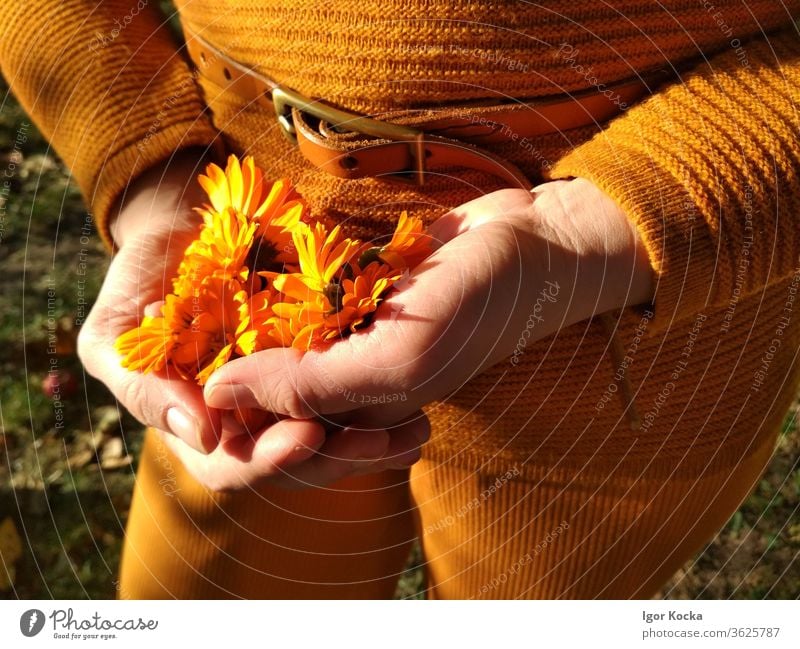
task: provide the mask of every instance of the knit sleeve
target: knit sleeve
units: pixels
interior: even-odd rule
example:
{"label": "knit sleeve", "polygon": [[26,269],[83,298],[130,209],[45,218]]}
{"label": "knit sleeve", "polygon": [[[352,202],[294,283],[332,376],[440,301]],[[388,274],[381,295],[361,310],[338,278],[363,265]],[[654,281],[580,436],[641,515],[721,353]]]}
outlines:
{"label": "knit sleeve", "polygon": [[110,208],[128,183],[144,170],[166,158],[180,148],[212,144],[216,134],[204,109],[204,104],[189,67],[177,50],[155,0],[3,0],[0,4],[0,67],[12,90],[71,171],[95,217],[99,232],[107,245],[112,246],[108,226]]}
{"label": "knit sleeve", "polygon": [[794,29],[762,41],[750,42],[711,59],[684,77],[614,119],[602,133],[567,153],[548,173],[551,178],[583,177],[589,179],[617,201],[637,227],[657,277],[651,330],[656,331],[708,307],[723,306],[789,276],[800,266],[800,116],[800,39]]}

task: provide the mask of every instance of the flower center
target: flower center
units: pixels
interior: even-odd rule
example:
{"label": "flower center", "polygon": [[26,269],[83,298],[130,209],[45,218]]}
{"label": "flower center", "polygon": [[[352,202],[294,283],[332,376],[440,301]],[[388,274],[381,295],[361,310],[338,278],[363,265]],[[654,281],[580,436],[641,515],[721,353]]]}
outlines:
{"label": "flower center", "polygon": [[339,279],[335,278],[324,288],[324,294],[333,308],[325,314],[328,316],[335,314],[341,311],[343,307],[344,288],[342,286]]}

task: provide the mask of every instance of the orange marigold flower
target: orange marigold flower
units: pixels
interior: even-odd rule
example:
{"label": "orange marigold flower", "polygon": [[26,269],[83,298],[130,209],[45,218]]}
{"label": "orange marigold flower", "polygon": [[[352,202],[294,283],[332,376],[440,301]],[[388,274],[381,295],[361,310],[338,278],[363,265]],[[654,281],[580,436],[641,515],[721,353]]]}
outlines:
{"label": "orange marigold flower", "polygon": [[182,375],[195,379],[202,386],[213,371],[229,360],[234,353],[242,354],[237,345],[238,338],[248,327],[248,303],[247,292],[241,282],[234,279],[210,278],[197,288],[191,298],[183,300],[184,309],[188,307],[191,313],[190,325],[178,332],[175,346],[170,357],[170,361]]}
{"label": "orange marigold flower", "polygon": [[163,369],[169,360],[175,347],[177,334],[184,328],[191,324],[191,316],[183,307],[183,301],[175,295],[167,295],[164,304],[160,307],[160,316],[145,316],[140,326],[126,332],[118,337],[115,342],[115,348],[122,356],[122,367],[146,373]]}
{"label": "orange marigold flower", "polygon": [[174,282],[174,292],[178,295],[183,295],[204,278],[212,276],[222,278],[246,280],[250,271],[246,263],[250,254],[258,224],[253,223],[243,214],[232,208],[227,208],[219,212],[202,209],[197,210],[203,217],[204,222],[198,238],[193,241],[186,250],[178,272],[178,276]]}
{"label": "orange marigold flower", "polygon": [[275,314],[274,308],[281,299],[285,299],[270,284],[267,288],[250,296],[248,303],[248,320],[244,329],[237,339],[237,344],[241,354],[246,355],[274,347],[290,346],[293,338],[287,332],[281,317]]}
{"label": "orange marigold flower", "polygon": [[229,207],[257,224],[256,237],[267,241],[272,244],[280,257],[293,252],[291,232],[305,217],[306,204],[287,179],[280,178],[267,186],[264,182],[264,174],[256,165],[252,156],[247,156],[240,165],[236,156],[230,155],[224,171],[212,162],[206,169],[206,176],[201,175],[198,179],[212,203],[204,209],[222,212]]}
{"label": "orange marigold flower", "polygon": [[370,314],[376,310],[387,290],[403,276],[403,271],[399,271],[379,262],[373,262],[363,270],[357,267],[355,277],[347,276],[332,279],[323,292],[314,291],[299,280],[297,275],[283,275],[280,282],[276,277],[276,284],[290,288],[289,293],[284,289],[284,294],[290,294],[296,301],[290,304],[280,303],[273,305],[273,313],[280,318],[284,339],[290,340],[292,347],[306,350],[325,343],[354,331],[366,322]]}
{"label": "orange marigold flower", "polygon": [[173,330],[164,317],[145,316],[139,326],[124,333],[117,338],[114,347],[122,357],[121,365],[130,370],[146,373],[163,369],[168,359],[168,355],[172,345],[172,336]]}
{"label": "orange marigold flower", "polygon": [[317,223],[313,226],[299,225],[293,233],[293,241],[297,250],[299,265],[299,273],[274,274],[274,286],[280,291],[298,301],[309,300],[309,291],[324,293],[350,260],[361,244],[357,241],[342,237],[340,226],[336,226],[329,234],[323,223]]}
{"label": "orange marigold flower", "polygon": [[[204,255],[233,274],[238,272],[237,264],[252,270],[297,263],[297,255],[292,240],[292,232],[305,217],[306,204],[293,189],[289,181],[282,178],[269,185],[265,185],[263,172],[256,165],[252,156],[247,156],[242,163],[232,154],[224,170],[213,163],[206,167],[206,174],[197,178],[212,203],[196,210],[203,216],[204,224],[205,246],[198,245],[193,252]],[[214,246],[222,249],[215,251]]]}
{"label": "orange marigold flower", "polygon": [[338,225],[329,234],[322,224],[318,223],[313,227],[296,230],[294,239],[298,252],[300,273],[270,274],[275,288],[290,299],[292,304],[276,304],[273,310],[283,321],[283,336],[292,338],[292,347],[305,349],[356,330],[378,306],[384,293],[402,276],[402,271],[375,260],[364,268],[349,261],[361,246],[358,241],[343,239]]}
{"label": "orange marigold flower", "polygon": [[198,175],[198,181],[209,197],[212,205],[207,208],[219,212],[231,208],[242,214],[251,217],[260,208],[263,190],[263,173],[255,164],[252,156],[247,156],[241,165],[236,155],[229,155],[225,170],[213,163],[209,164],[206,169],[206,175]]}
{"label": "orange marigold flower", "polygon": [[326,298],[318,293],[309,293],[309,299],[304,301],[280,302],[273,305],[274,320],[272,322],[275,332],[274,336],[282,346],[291,347],[296,349],[307,350],[322,342],[325,313],[329,310],[330,306]]}
{"label": "orange marigold flower", "polygon": [[[263,251],[259,251],[258,259],[254,261],[253,267],[260,268],[268,266],[270,262],[286,265],[298,263],[297,252],[293,242],[293,232],[301,225],[306,217],[306,204],[298,198],[291,199],[295,192],[287,180],[278,180],[273,185],[268,195],[264,200],[261,209],[253,216],[257,221],[257,229],[256,236],[261,246],[269,246]],[[268,263],[254,263],[266,259]]]}
{"label": "orange marigold flower", "polygon": [[119,336],[114,346],[122,356],[122,365],[128,369],[149,372],[171,367],[183,378],[196,380],[202,385],[213,370],[225,363],[237,349],[237,340],[247,325],[247,294],[238,280],[213,278],[195,287],[191,294],[181,297],[171,294],[167,295],[161,309],[161,316],[144,318],[140,326]]}
{"label": "orange marigold flower", "polygon": [[199,180],[211,203],[195,210],[204,218],[197,239],[188,246],[173,283],[173,293],[166,296],[159,316],[143,318],[141,325],[121,335],[114,344],[127,368],[144,372],[172,369],[182,377],[204,384],[212,373],[230,359],[274,347],[293,347],[304,350],[323,346],[366,325],[392,285],[433,251],[431,241],[424,231],[421,220],[402,213],[392,238],[385,246],[369,246],[343,236],[341,228],[318,221],[308,225],[306,205],[284,178],[268,185],[251,156],[241,162],[231,155],[224,169],[211,163]]}
{"label": "orange marigold flower", "polygon": [[189,301],[169,293],[160,309],[161,316],[145,316],[141,325],[119,336],[115,342],[115,348],[123,357],[122,366],[132,370],[138,370],[144,373],[161,370],[170,362],[177,346],[180,333],[192,324],[192,315]]}
{"label": "orange marigold flower", "polygon": [[326,315],[322,335],[323,340],[330,340],[348,332],[355,332],[358,327],[364,324],[369,315],[375,311],[389,288],[403,276],[403,271],[397,270],[378,262],[372,262],[353,278],[344,278],[339,285],[336,304],[332,304],[332,311]]}
{"label": "orange marigold flower", "polygon": [[359,258],[359,264],[364,267],[376,260],[380,260],[395,269],[412,269],[430,255],[433,249],[431,237],[424,230],[422,220],[416,217],[408,217],[407,212],[403,211],[400,216],[396,229],[390,241],[382,246],[373,246],[363,249]]}

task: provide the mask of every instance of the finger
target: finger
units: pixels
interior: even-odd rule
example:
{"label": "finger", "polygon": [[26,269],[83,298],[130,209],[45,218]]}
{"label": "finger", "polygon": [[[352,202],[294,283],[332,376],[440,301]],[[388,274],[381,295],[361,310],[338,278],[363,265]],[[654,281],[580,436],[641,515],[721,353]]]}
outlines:
{"label": "finger", "polygon": [[198,452],[173,436],[163,432],[164,441],[196,480],[209,489],[221,492],[255,487],[260,483],[277,475],[295,465],[307,462],[324,443],[326,439],[324,429],[317,421],[282,420],[253,436],[244,435],[223,441],[213,452],[207,455]]}
{"label": "finger", "polygon": [[388,429],[390,440],[388,447],[382,458],[376,462],[364,467],[355,473],[357,474],[372,473],[388,469],[400,470],[408,468],[417,462],[421,457],[422,446],[427,442],[431,435],[430,423],[427,417],[420,411],[408,420]]}
{"label": "finger", "polygon": [[121,404],[142,423],[171,433],[199,452],[208,453],[216,447],[223,430],[220,411],[205,404],[200,386],[167,372],[149,373],[145,374],[127,370],[120,365],[120,358],[116,351],[105,344],[95,348],[91,362],[83,362],[90,374],[103,381]]}
{"label": "finger", "polygon": [[241,435],[246,435],[253,436],[269,426],[284,418],[261,410],[247,409],[243,411],[226,410],[220,411],[220,417],[222,425],[222,433],[220,442],[224,442],[227,439]]}
{"label": "finger", "polygon": [[522,298],[521,268],[516,282],[499,282],[495,279],[502,263],[505,280],[510,276],[507,266],[517,264],[519,242],[514,240],[515,231],[503,223],[486,223],[449,241],[415,270],[400,291],[391,294],[379,308],[371,325],[322,351],[268,350],[229,362],[213,374],[204,389],[206,403],[214,408],[259,407],[295,418],[359,410],[376,416],[367,422],[377,425],[401,419],[433,399],[456,389],[474,374],[504,357],[513,348],[509,331],[517,338],[523,323],[510,321],[514,310],[507,307]]}
{"label": "finger", "polygon": [[386,430],[361,430],[348,428],[328,435],[325,443],[316,454],[306,461],[288,469],[275,476],[273,482],[285,488],[295,490],[327,486],[346,477],[363,471],[385,455],[390,443],[390,437]]}

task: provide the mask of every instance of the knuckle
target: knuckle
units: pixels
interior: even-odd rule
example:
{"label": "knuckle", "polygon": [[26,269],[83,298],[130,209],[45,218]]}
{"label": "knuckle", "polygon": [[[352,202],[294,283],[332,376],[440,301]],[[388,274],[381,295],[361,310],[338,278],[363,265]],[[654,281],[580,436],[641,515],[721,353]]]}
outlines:
{"label": "knuckle", "polygon": [[310,379],[311,374],[303,369],[307,367],[302,362],[294,368],[290,367],[283,372],[277,380],[274,396],[274,406],[277,411],[295,419],[307,419],[320,414],[319,401],[316,394],[314,386]]}
{"label": "knuckle", "polygon": [[166,421],[166,405],[161,403],[156,403],[146,388],[145,378],[135,375],[132,379],[125,382],[117,392],[110,386],[119,400],[142,424],[155,427],[163,430],[168,428]]}
{"label": "knuckle", "polygon": [[313,417],[320,414],[316,397],[312,390],[304,389],[300,382],[286,381],[280,384],[277,397],[278,408],[283,413],[294,419],[305,419]]}
{"label": "knuckle", "polygon": [[78,357],[86,369],[91,375],[96,377],[96,372],[94,360],[97,348],[97,337],[87,321],[79,330],[76,344]]}
{"label": "knuckle", "polygon": [[229,488],[229,484],[224,480],[219,471],[211,471],[206,458],[199,458],[191,453],[187,454],[188,450],[182,441],[170,433],[165,431],[159,431],[165,443],[176,455],[185,469],[197,483],[207,490],[218,493],[223,493]]}

